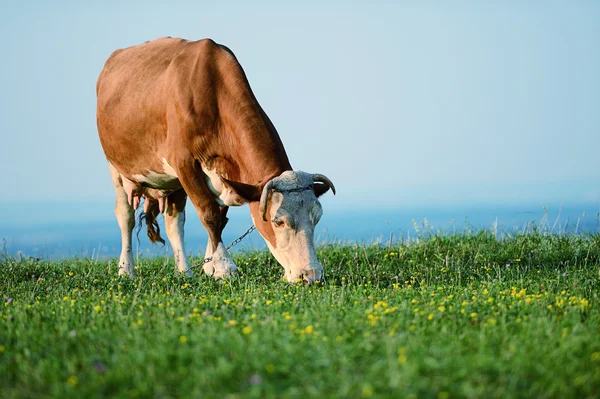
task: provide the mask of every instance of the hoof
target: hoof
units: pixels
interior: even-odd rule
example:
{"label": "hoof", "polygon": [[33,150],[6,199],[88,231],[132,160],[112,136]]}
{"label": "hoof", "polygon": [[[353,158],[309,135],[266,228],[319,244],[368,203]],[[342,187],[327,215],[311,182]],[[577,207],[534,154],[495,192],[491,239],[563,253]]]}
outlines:
{"label": "hoof", "polygon": [[211,276],[216,279],[223,279],[233,277],[238,277],[239,273],[237,268],[233,262],[227,262],[231,264],[225,265],[218,265],[219,267],[215,267],[211,261],[203,266],[202,271],[204,273]]}
{"label": "hoof", "polygon": [[129,269],[123,268],[119,268],[118,272],[118,276],[124,278],[129,277],[127,278],[135,279],[136,276],[134,271],[133,268]]}

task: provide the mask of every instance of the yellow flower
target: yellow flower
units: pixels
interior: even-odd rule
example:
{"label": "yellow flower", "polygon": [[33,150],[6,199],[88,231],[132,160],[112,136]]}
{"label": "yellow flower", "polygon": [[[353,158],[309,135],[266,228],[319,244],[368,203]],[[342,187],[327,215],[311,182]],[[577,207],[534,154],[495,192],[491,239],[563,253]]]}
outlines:
{"label": "yellow flower", "polygon": [[399,365],[403,365],[405,364],[407,360],[406,351],[404,347],[398,349],[398,363]]}
{"label": "yellow flower", "polygon": [[187,341],[187,337],[182,335],[182,336],[179,337],[179,342],[182,343],[186,343]]}
{"label": "yellow flower", "polygon": [[470,314],[471,318],[476,318],[477,317],[477,313],[475,312],[473,312]]}
{"label": "yellow flower", "polygon": [[362,389],[362,397],[371,397],[373,394],[373,387],[369,384],[365,384]]}
{"label": "yellow flower", "polygon": [[236,320],[229,320],[229,325],[232,326],[236,326],[238,324]]}
{"label": "yellow flower", "polygon": [[306,334],[310,334],[313,333],[313,329],[314,330],[312,325],[308,325],[310,326],[307,326],[304,330]]}
{"label": "yellow flower", "polygon": [[443,306],[439,306],[438,309],[440,312],[444,312],[445,311],[445,307]]}
{"label": "yellow flower", "polygon": [[97,311],[97,312],[101,310],[101,306],[97,305],[95,307],[94,305],[94,310]]}
{"label": "yellow flower", "polygon": [[251,326],[247,326],[242,329],[243,334],[247,335],[251,333],[252,332],[252,328]]}
{"label": "yellow flower", "polygon": [[144,322],[140,319],[138,319],[137,322],[138,325],[142,325],[143,323]]}
{"label": "yellow flower", "polygon": [[433,313],[430,313],[428,316],[428,320],[432,320],[434,316]]}
{"label": "yellow flower", "polygon": [[76,386],[78,383],[78,378],[76,376],[72,375],[67,378],[67,384],[72,387]]}
{"label": "yellow flower", "polygon": [[0,353],[4,352],[5,350],[5,346],[4,345],[0,345]]}

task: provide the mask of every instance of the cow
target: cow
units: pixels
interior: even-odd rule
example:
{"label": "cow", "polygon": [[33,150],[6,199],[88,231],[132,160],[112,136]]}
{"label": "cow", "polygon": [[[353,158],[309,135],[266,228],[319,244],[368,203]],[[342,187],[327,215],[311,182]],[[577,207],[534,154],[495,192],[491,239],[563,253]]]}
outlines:
{"label": "cow", "polygon": [[208,234],[206,256],[212,259],[203,265],[203,272],[220,279],[237,273],[237,268],[222,241],[222,232],[228,220],[228,207],[248,204],[254,225],[265,241],[270,251],[285,270],[285,277],[289,282],[304,281],[310,283],[321,281],[324,269],[317,258],[314,246],[314,230],[322,215],[322,207],[318,198],[330,189],[335,195],[335,188],[330,179],[321,174],[313,174],[293,169],[277,131],[253,94],[244,71],[232,51],[210,39],[195,41],[166,37],[112,52],[97,80],[97,127],[116,193],[115,213],[121,233],[122,247],[119,262],[119,275],[135,276],[134,262],[132,254],[132,234],[135,224],[135,212],[143,201],[140,223],[145,220],[150,241],[164,243],[156,218],[163,213],[167,235],[171,244],[177,270],[192,275],[184,244],[185,206],[188,196]]}

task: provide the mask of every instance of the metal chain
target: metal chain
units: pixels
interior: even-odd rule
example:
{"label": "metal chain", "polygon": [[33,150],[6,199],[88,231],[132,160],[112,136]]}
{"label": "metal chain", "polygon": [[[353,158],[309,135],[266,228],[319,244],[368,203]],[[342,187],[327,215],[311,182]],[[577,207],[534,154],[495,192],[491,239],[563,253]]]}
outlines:
{"label": "metal chain", "polygon": [[239,243],[240,242],[247,236],[255,230],[256,230],[256,228],[253,224],[245,233],[235,240],[228,246],[225,248],[228,250]]}
{"label": "metal chain", "polygon": [[[239,243],[247,236],[255,230],[256,230],[256,228],[253,224],[247,231],[238,238],[234,240],[231,244],[230,244],[225,248],[228,250]],[[205,264],[212,261],[213,260],[213,256],[208,257],[204,258],[203,264]],[[194,268],[200,266],[198,265],[193,267],[191,268]]]}

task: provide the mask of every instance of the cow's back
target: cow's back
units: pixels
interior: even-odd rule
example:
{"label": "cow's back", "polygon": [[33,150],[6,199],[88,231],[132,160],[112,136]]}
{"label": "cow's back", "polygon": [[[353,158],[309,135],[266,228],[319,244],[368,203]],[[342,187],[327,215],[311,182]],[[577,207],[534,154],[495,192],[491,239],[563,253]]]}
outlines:
{"label": "cow's back", "polygon": [[166,92],[168,75],[167,71],[174,58],[184,50],[191,42],[182,39],[160,38],[143,44],[118,50],[112,53],[106,62],[97,82],[97,119],[99,135],[107,158],[124,173],[131,173],[140,163],[139,156],[147,156],[149,152],[159,152],[161,143],[166,134],[166,121],[165,117],[167,96]]}

